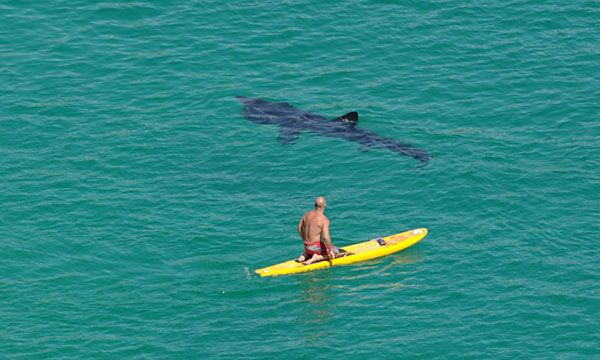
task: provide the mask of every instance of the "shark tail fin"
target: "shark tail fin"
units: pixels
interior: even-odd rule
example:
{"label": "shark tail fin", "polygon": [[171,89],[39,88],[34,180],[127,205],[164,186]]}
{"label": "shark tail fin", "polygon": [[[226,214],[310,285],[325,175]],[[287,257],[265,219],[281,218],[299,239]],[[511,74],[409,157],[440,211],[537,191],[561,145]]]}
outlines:
{"label": "shark tail fin", "polygon": [[354,111],[355,112],[350,112],[338,118],[334,119],[335,120],[344,121],[344,122],[356,125],[358,122],[358,113]]}

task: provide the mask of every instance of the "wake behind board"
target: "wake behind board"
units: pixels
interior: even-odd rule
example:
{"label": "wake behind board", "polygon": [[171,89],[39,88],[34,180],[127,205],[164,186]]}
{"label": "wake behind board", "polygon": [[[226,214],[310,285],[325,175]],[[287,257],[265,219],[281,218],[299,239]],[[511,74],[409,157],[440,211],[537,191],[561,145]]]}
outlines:
{"label": "wake behind board", "polygon": [[338,257],[332,260],[326,260],[306,265],[293,260],[287,261],[282,263],[259,269],[254,272],[261,276],[275,276],[293,274],[316,270],[336,266],[346,265],[377,258],[401,251],[415,244],[424,238],[429,231],[425,228],[419,228],[381,238],[371,240],[343,247],[341,249],[345,250],[349,255]]}

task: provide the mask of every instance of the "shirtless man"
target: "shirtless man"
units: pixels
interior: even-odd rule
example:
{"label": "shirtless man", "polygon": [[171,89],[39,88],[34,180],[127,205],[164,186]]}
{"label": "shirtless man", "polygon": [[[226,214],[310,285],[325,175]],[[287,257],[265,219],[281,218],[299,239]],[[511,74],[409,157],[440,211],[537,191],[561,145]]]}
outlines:
{"label": "shirtless man", "polygon": [[327,205],[324,197],[321,196],[315,199],[315,209],[307,212],[298,224],[298,232],[304,241],[304,254],[297,259],[298,262],[302,262],[306,265],[319,261],[327,259],[334,259],[339,251],[331,242],[329,231],[329,227],[330,223],[328,218],[323,214]]}

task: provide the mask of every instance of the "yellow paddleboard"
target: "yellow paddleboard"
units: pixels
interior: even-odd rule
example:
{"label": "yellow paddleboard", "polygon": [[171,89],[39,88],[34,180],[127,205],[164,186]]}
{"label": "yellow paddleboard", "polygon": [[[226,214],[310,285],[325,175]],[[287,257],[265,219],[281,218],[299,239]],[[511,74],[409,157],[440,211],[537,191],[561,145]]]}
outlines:
{"label": "yellow paddleboard", "polygon": [[340,248],[352,254],[336,258],[331,261],[327,260],[307,265],[291,260],[254,271],[261,276],[275,276],[299,273],[335,266],[345,265],[372,259],[384,256],[401,251],[413,245],[421,240],[427,235],[428,231],[426,228],[419,228],[385,237],[371,240],[347,246]]}

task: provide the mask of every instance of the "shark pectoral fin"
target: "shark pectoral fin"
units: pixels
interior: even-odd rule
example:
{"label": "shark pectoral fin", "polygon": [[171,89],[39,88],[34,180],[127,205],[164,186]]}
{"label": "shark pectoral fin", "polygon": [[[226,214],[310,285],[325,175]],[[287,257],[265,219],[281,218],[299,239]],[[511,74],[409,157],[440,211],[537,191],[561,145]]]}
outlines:
{"label": "shark pectoral fin", "polygon": [[338,121],[344,121],[344,122],[356,125],[358,122],[358,113],[356,112],[351,112],[333,120]]}
{"label": "shark pectoral fin", "polygon": [[364,142],[360,144],[360,151],[363,152],[367,152],[368,150],[381,148],[381,145],[373,142]]}
{"label": "shark pectoral fin", "polygon": [[281,144],[285,144],[284,145],[293,143],[298,137],[300,133],[300,130],[296,128],[282,126],[279,135],[278,140]]}

